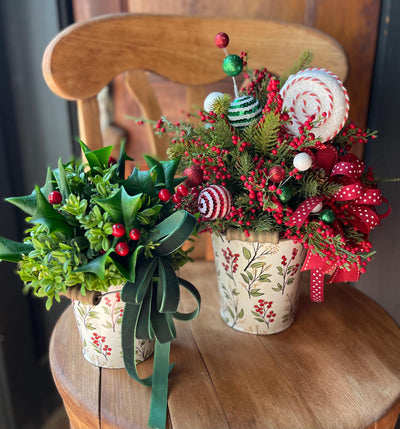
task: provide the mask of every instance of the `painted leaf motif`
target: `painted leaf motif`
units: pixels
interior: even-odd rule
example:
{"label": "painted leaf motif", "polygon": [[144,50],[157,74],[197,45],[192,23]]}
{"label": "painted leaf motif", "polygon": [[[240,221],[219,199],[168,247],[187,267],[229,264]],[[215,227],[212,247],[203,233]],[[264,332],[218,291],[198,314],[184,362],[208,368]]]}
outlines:
{"label": "painted leaf motif", "polygon": [[264,319],[260,318],[261,317],[256,317],[255,320],[260,322],[264,323]]}
{"label": "painted leaf motif", "polygon": [[256,262],[252,264],[251,263],[251,267],[256,269],[261,268],[265,266],[265,262]]}
{"label": "painted leaf motif", "polygon": [[238,319],[240,319],[244,317],[244,311],[242,308],[238,314]]}
{"label": "painted leaf motif", "polygon": [[230,307],[227,307],[228,310],[233,320],[234,319],[235,319],[234,313],[233,312]]}
{"label": "painted leaf motif", "polygon": [[253,289],[250,291],[250,295],[254,297],[258,297],[264,295],[264,293],[260,292],[260,289]]}
{"label": "painted leaf motif", "polygon": [[287,285],[290,285],[294,283],[295,279],[296,278],[292,277],[288,279],[290,280],[287,281]]}
{"label": "painted leaf motif", "polygon": [[253,275],[250,271],[246,271],[246,273],[249,279],[252,280],[253,280],[254,276]]}
{"label": "painted leaf motif", "polygon": [[283,276],[283,270],[281,266],[277,266],[277,268],[279,275]]}
{"label": "painted leaf motif", "polygon": [[252,310],[251,312],[254,316],[259,317],[260,316],[259,313],[256,312]]}
{"label": "painted leaf motif", "polygon": [[245,258],[245,259],[249,260],[251,257],[251,253],[247,248],[243,247],[242,250],[243,255]]}
{"label": "painted leaf motif", "polygon": [[269,274],[263,274],[259,276],[258,280],[261,282],[271,282],[270,277],[273,275]]}
{"label": "painted leaf motif", "polygon": [[248,284],[249,284],[249,281],[250,283],[248,276],[247,278],[246,274],[242,273],[240,273],[244,281]]}

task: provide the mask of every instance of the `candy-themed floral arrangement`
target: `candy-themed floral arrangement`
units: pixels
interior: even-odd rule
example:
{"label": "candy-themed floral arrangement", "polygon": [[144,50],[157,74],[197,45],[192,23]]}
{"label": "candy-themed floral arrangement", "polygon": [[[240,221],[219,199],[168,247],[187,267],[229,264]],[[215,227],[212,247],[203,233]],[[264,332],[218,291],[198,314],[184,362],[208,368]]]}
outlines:
{"label": "candy-themed floral arrangement", "polygon": [[[229,35],[220,32],[215,38],[216,46],[226,52],[222,68],[233,80],[235,96],[212,91],[205,99],[204,108],[198,111],[199,125],[188,122],[174,124],[163,117],[155,125],[155,133],[173,133],[168,155],[173,159],[180,158],[185,180],[174,197],[177,208],[183,208],[198,217],[198,231],[213,231],[214,249],[218,235],[231,246],[240,237],[249,243],[234,252],[226,246],[217,252],[223,263],[216,264],[220,283],[231,281],[235,270],[241,273],[228,293],[226,284],[222,284],[224,300],[231,300],[228,316],[231,326],[244,316],[237,297],[244,287],[250,296],[258,300],[251,305],[254,317],[267,322],[265,314],[275,314],[273,310],[264,311],[265,303],[270,304],[253,285],[256,275],[263,283],[271,283],[268,259],[258,258],[255,243],[261,238],[274,244],[287,239],[294,244],[302,245],[287,256],[281,255],[277,266],[281,279],[278,284],[270,285],[279,294],[284,288],[284,270],[289,277],[296,271],[311,270],[311,300],[323,301],[324,275],[329,274],[329,282],[358,281],[373,253],[369,234],[391,210],[379,215],[377,207],[387,202],[379,190],[372,169],[350,151],[353,146],[376,138],[376,132],[360,129],[348,119],[350,106],[348,94],[342,82],[330,71],[319,68],[308,68],[312,55],[306,52],[301,59],[300,65],[289,77],[280,79],[264,69],[247,72],[247,79],[239,92],[235,79],[246,65],[246,54],[228,55]],[[227,278],[221,281],[220,272],[227,272]],[[239,255],[245,261],[243,266],[238,266]],[[302,260],[290,256],[303,253]]]}

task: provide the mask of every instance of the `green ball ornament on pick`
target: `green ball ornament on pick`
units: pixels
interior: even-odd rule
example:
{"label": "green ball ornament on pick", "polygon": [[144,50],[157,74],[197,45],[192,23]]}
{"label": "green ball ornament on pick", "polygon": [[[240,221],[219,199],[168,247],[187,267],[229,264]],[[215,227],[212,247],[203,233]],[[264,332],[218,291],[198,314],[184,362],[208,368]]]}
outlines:
{"label": "green ball ornament on pick", "polygon": [[229,76],[235,76],[239,75],[242,71],[244,66],[243,64],[243,60],[237,55],[232,54],[234,55],[230,55],[226,56],[223,62],[223,69],[225,73]]}
{"label": "green ball ornament on pick", "polygon": [[325,209],[321,211],[318,217],[321,220],[327,224],[331,224],[335,221],[336,217],[334,212],[330,209]]}
{"label": "green ball ornament on pick", "polygon": [[283,203],[286,203],[291,199],[292,195],[291,191],[288,187],[284,186],[283,186],[279,188],[281,191],[280,195],[279,193],[278,196],[279,200]]}

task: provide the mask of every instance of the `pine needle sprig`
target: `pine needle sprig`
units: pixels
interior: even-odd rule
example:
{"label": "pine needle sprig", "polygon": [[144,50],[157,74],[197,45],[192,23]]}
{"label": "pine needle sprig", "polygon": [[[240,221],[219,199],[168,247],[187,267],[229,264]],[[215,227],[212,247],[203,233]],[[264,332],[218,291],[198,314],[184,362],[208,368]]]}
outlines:
{"label": "pine needle sprig", "polygon": [[304,51],[298,60],[293,64],[289,70],[280,77],[280,87],[282,87],[290,75],[293,75],[306,68],[309,67],[313,60],[313,53],[310,51]]}

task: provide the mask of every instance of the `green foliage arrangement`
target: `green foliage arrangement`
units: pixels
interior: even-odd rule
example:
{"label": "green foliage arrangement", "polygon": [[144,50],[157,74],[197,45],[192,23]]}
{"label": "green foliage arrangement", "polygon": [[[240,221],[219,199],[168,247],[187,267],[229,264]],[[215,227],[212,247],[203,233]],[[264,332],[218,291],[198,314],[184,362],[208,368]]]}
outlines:
{"label": "green foliage arrangement", "polygon": [[[176,212],[171,198],[175,188],[184,179],[174,178],[180,159],[160,162],[149,156],[144,157],[150,169],[144,171],[134,168],[131,174],[125,179],[125,162],[128,158],[123,148],[118,162],[110,158],[112,146],[92,151],[80,142],[88,164],[76,160],[65,164],[59,161],[57,170],[48,169],[46,181],[43,187],[36,186],[31,195],[7,198],[7,201],[22,209],[28,216],[25,220],[32,226],[27,229],[22,243],[0,237],[0,259],[18,263],[18,273],[25,285],[25,290],[32,290],[35,296],[47,298],[46,307],[50,308],[54,300],[59,301],[61,296],[69,287],[80,285],[80,291],[84,296],[88,290],[106,292],[110,285],[117,285],[135,281],[136,266],[146,259],[152,258],[155,250],[160,244],[158,225]],[[172,267],[176,269],[190,260],[188,252],[179,248],[167,256]]]}

